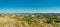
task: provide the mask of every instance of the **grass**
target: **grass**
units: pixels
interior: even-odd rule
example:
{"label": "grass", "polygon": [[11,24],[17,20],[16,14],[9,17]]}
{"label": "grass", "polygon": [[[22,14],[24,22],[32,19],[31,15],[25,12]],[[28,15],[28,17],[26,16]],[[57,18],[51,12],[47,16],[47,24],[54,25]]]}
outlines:
{"label": "grass", "polygon": [[[36,18],[35,17],[25,16],[22,15],[22,16],[19,15],[20,16],[16,15],[16,16],[13,16],[13,15],[10,16],[10,15],[7,15],[5,14],[5,15],[0,15],[0,27],[4,27],[6,25],[6,26],[12,27],[13,24],[13,27],[49,27],[50,26],[50,27],[60,27],[60,24],[58,24],[54,22],[55,21],[54,18],[56,18],[56,16],[47,16],[47,17],[45,16],[45,17],[40,17],[40,16],[39,17],[36,16]],[[12,16],[12,17],[11,17]]]}

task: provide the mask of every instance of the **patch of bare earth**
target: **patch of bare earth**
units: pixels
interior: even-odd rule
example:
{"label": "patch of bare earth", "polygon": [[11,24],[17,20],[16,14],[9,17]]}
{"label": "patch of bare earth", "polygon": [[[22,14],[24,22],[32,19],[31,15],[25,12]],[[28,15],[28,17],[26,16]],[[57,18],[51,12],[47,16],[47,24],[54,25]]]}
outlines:
{"label": "patch of bare earth", "polygon": [[10,18],[6,18],[0,17],[0,27],[18,27],[18,24],[17,24],[15,19]]}

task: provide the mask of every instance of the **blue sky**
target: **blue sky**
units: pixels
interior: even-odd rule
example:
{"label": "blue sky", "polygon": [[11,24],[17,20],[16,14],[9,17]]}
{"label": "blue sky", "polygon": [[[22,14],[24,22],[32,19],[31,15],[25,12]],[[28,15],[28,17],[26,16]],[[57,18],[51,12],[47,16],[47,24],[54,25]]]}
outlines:
{"label": "blue sky", "polygon": [[59,10],[60,12],[60,0],[0,0],[0,13],[60,13]]}

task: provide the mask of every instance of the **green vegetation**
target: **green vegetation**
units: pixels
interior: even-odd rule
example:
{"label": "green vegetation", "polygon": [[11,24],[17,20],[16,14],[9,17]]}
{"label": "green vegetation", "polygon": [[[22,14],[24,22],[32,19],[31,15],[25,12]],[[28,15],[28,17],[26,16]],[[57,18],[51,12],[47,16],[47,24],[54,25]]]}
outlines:
{"label": "green vegetation", "polygon": [[[28,14],[27,12],[26,14],[0,14],[0,17],[4,19],[3,21],[4,23],[2,23],[2,21],[0,21],[1,23],[0,25],[2,24],[5,24],[4,20],[7,19],[7,22],[6,23],[8,22],[10,23],[14,21],[14,23],[17,22],[17,24],[20,27],[22,26],[22,27],[60,27],[60,24],[59,23],[60,23],[60,18],[58,17],[60,14],[55,14],[55,13],[35,13],[35,14]],[[8,21],[9,18],[9,21]],[[5,19],[4,19],[5,18]],[[12,20],[12,21],[11,20]],[[58,25],[58,26],[57,26]]]}

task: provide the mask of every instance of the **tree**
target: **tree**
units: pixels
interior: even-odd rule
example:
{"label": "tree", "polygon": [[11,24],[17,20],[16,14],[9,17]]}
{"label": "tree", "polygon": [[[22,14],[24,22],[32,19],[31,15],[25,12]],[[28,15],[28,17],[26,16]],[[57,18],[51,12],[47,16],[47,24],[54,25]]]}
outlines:
{"label": "tree", "polygon": [[53,24],[53,21],[58,17],[56,16],[51,16],[53,15],[47,17],[48,19],[46,22],[46,23],[51,24]]}

